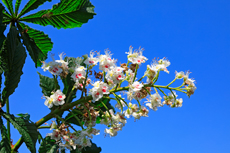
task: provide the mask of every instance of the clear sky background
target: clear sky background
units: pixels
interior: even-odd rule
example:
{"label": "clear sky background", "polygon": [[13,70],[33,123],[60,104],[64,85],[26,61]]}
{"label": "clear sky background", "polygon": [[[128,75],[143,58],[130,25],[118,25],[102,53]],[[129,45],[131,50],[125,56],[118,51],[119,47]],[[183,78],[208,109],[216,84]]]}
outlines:
{"label": "clear sky background", "polygon": [[[117,136],[112,138],[104,136],[103,130],[106,126],[97,126],[101,131],[101,135],[93,137],[93,141],[102,148],[102,153],[230,153],[230,97],[229,69],[230,43],[230,0],[141,0],[115,0],[91,0],[95,8],[96,16],[86,24],[80,28],[70,29],[57,29],[50,26],[44,27],[37,25],[31,25],[33,28],[43,30],[51,38],[54,43],[53,52],[58,59],[58,53],[65,52],[67,56],[77,57],[88,53],[92,50],[102,50],[109,48],[113,54],[113,58],[118,59],[118,63],[122,63],[127,61],[125,52],[127,52],[130,45],[137,49],[140,45],[145,48],[144,54],[149,59],[146,63],[141,65],[139,79],[144,72],[147,64],[151,64],[151,60],[155,57],[161,58],[166,57],[172,62],[169,68],[170,74],[161,73],[158,84],[166,85],[173,79],[175,70],[180,71],[190,70],[192,72],[190,76],[196,80],[197,91],[189,98],[180,92],[179,97],[185,98],[182,108],[170,108],[165,106],[157,111],[150,111],[148,118],[143,118],[135,122],[133,118],[129,119],[122,131],[119,131]],[[51,76],[48,72],[44,72],[39,68],[35,69],[34,64],[28,55],[19,86],[10,98],[10,111],[12,114],[29,113],[32,121],[36,121],[48,113],[49,109],[44,104],[45,99],[41,99],[42,95],[39,85],[39,78],[37,71],[44,75]],[[16,131],[12,130],[12,136],[14,143],[21,137]],[[38,9],[47,9],[59,1],[55,0]],[[24,144],[18,152],[25,153],[29,152]],[[40,130],[44,136],[51,131],[47,130]],[[23,1],[22,6],[28,1]],[[47,61],[51,61],[50,57]]]}

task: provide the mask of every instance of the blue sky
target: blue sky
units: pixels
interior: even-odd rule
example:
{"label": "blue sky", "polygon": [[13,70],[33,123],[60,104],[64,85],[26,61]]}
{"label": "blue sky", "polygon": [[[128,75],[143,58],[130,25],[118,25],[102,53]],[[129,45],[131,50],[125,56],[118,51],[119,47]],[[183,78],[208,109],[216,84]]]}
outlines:
{"label": "blue sky", "polygon": [[[80,28],[70,29],[57,29],[50,26],[44,27],[37,25],[31,25],[32,28],[43,30],[54,41],[54,46],[52,52],[58,57],[58,53],[65,52],[67,56],[77,57],[88,53],[92,50],[102,50],[109,48],[113,54],[113,58],[118,59],[118,63],[127,61],[125,52],[127,52],[130,45],[137,49],[140,45],[145,48],[144,54],[149,59],[146,64],[142,64],[140,73],[144,73],[147,64],[151,64],[151,60],[155,57],[161,58],[166,57],[170,60],[171,64],[169,68],[170,74],[162,73],[157,84],[168,84],[174,77],[175,70],[180,71],[190,70],[192,72],[190,76],[196,80],[197,91],[189,98],[181,93],[178,96],[184,99],[183,107],[174,109],[166,107],[160,108],[156,112],[150,111],[148,118],[143,118],[135,122],[133,118],[129,119],[125,127],[119,132],[117,136],[112,138],[104,137],[103,130],[104,126],[97,126],[102,130],[100,135],[93,138],[93,142],[102,148],[102,153],[195,153],[228,153],[230,149],[230,121],[229,78],[230,73],[229,69],[230,31],[230,1],[224,0],[195,0],[191,1],[177,0],[172,1],[166,0],[156,0],[130,1],[132,0],[121,1],[91,0],[95,8],[96,16],[86,24]],[[45,75],[49,76],[48,72],[44,73],[40,68],[35,69],[33,62],[28,55],[19,86],[10,98],[10,110],[12,114],[29,113],[32,121],[37,121],[43,116],[49,113],[49,109],[44,105],[44,99],[41,99],[42,95],[39,85],[39,79],[37,71]],[[12,137],[15,144],[20,136],[17,132],[13,130]],[[52,8],[52,4],[59,2],[56,0],[47,4],[40,9]],[[25,153],[29,152],[24,144],[18,152]],[[41,132],[45,135],[50,130],[45,130]],[[50,57],[47,61],[51,61]]]}

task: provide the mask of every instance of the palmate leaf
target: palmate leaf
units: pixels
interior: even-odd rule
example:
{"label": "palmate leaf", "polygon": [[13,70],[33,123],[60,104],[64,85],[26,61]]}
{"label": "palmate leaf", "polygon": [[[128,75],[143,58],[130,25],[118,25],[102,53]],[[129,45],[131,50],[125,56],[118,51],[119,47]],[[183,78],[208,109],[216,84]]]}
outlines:
{"label": "palmate leaf", "polygon": [[2,1],[6,6],[11,14],[12,16],[14,14],[13,9],[13,0],[2,0]]}
{"label": "palmate leaf", "polygon": [[48,136],[44,138],[42,142],[38,151],[40,152],[38,153],[57,153],[59,148],[59,146],[55,143],[57,142],[49,137],[51,136]]}
{"label": "palmate leaf", "polygon": [[20,82],[20,78],[23,73],[22,70],[24,63],[25,63],[26,55],[25,49],[19,41],[18,38],[18,33],[15,27],[11,27],[3,46],[1,52],[2,61],[3,65],[5,80],[5,88],[4,88],[2,93],[3,103],[2,105],[4,105],[6,101],[7,98],[14,92],[17,87],[19,82]]}
{"label": "palmate leaf", "polygon": [[40,74],[41,73],[37,72],[39,74],[40,80],[40,87],[42,88],[42,92],[44,95],[49,97],[51,94],[51,92],[55,90],[55,82],[54,78],[50,78]]}
{"label": "palmate leaf", "polygon": [[35,67],[40,66],[42,65],[42,61],[44,61],[47,59],[47,55],[49,51],[51,51],[53,47],[53,43],[49,37],[43,32],[34,29],[22,23],[19,23],[18,26],[21,33],[22,39],[23,39],[23,43],[26,47],[31,57],[35,63]]}
{"label": "palmate leaf", "polygon": [[13,125],[15,129],[17,129],[22,136],[22,138],[25,143],[27,147],[31,152],[31,153],[35,153],[36,152],[35,145],[38,138],[39,133],[37,132],[37,128],[34,123],[31,123],[27,120],[20,117],[16,117],[12,115],[5,113],[3,113],[2,116],[6,119]]}
{"label": "palmate leaf", "polygon": [[39,6],[48,1],[50,2],[53,0],[30,0],[25,6],[19,14],[18,17],[20,17],[26,13],[30,11],[38,8]]}
{"label": "palmate leaf", "polygon": [[45,26],[50,25],[59,29],[62,28],[67,29],[65,28],[70,28],[81,27],[83,23],[87,23],[89,19],[92,19],[95,14],[93,10],[94,6],[88,1],[90,0],[61,0],[61,2],[55,5],[53,5],[53,8],[48,10],[43,10],[31,15],[21,18],[20,20]]}
{"label": "palmate leaf", "polygon": [[2,139],[0,143],[0,153],[10,153],[11,151],[11,147],[10,140],[8,138],[7,134],[7,130],[3,123],[3,121],[1,117],[0,118],[0,127],[1,135]]}
{"label": "palmate leaf", "polygon": [[19,8],[22,0],[16,0],[15,7],[15,15],[19,14],[18,13]]}

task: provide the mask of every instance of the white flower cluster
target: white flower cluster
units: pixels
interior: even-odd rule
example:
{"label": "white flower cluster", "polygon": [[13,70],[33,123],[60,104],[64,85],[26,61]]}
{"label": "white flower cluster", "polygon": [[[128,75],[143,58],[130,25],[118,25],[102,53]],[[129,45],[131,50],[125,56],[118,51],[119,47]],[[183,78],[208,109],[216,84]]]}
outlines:
{"label": "white flower cluster", "polygon": [[58,128],[55,122],[53,122],[52,124],[51,131],[53,128],[53,132],[52,133],[48,133],[47,136],[49,136],[57,142],[59,146],[59,149],[62,150],[66,148],[70,150],[75,150],[76,148],[79,150],[83,149],[85,147],[91,147],[92,144],[90,140],[91,139],[93,138],[93,135],[99,135],[100,130],[94,129],[96,128],[89,127],[86,129],[76,131],[72,133],[69,131],[67,131],[65,130],[67,126],[62,126],[62,125]]}
{"label": "white flower cluster", "polygon": [[[61,140],[66,143],[60,143],[60,146],[67,148],[76,148],[90,146],[91,144],[89,138],[92,138],[92,134],[97,135],[98,131],[92,127],[98,118],[100,119],[100,123],[105,125],[109,128],[105,128],[104,132],[112,137],[117,135],[118,131],[121,131],[127,122],[127,118],[134,117],[135,121],[143,117],[148,117],[149,110],[146,107],[155,111],[160,107],[167,105],[171,107],[181,107],[183,102],[183,98],[177,98],[178,96],[174,90],[183,92],[190,96],[193,94],[196,88],[194,79],[189,78],[189,72],[186,73],[182,72],[177,72],[174,80],[166,86],[160,86],[155,84],[159,76],[159,72],[162,71],[169,73],[168,69],[167,69],[170,64],[169,60],[165,59],[156,60],[150,65],[148,65],[143,77],[137,81],[137,70],[141,64],[146,62],[147,58],[143,56],[143,48],[135,50],[130,46],[127,58],[128,58],[127,64],[121,64],[121,66],[116,66],[116,60],[112,59],[112,55],[109,50],[105,50],[105,54],[99,54],[98,52],[96,57],[95,52],[91,51],[89,56],[84,56],[85,58],[84,64],[88,67],[80,66],[80,62],[76,63],[74,67],[70,68],[69,72],[73,81],[75,81],[75,87],[81,86],[81,91],[83,88],[83,83],[88,89],[88,93],[92,96],[92,101],[88,102],[87,110],[84,109],[85,120],[85,124],[88,128],[79,132],[63,134],[58,128],[54,129],[52,134],[48,134],[52,139]],[[44,63],[43,70],[49,70],[54,75],[60,75],[63,70],[68,70],[68,62],[63,62],[61,53],[60,58],[62,59],[48,63]],[[99,107],[94,107],[95,103],[92,102],[100,103],[100,99],[107,98],[111,94],[115,95],[109,99],[115,99],[118,103],[114,106],[121,111],[116,113],[111,109],[110,110],[103,104],[106,111],[102,112]],[[45,103],[50,109],[53,105],[60,105],[64,104],[65,95],[58,89],[54,94],[47,98]],[[100,77],[96,77],[96,71],[95,74],[95,78],[100,79],[100,81],[93,81],[88,77],[89,73],[94,66],[98,64],[99,63]],[[178,79],[183,79],[183,82],[181,86],[174,88],[168,87]],[[128,95],[126,99],[115,93],[119,91],[123,91],[123,94]],[[121,85],[125,80],[128,85],[125,87],[121,87]],[[167,96],[163,90],[168,90],[172,91]],[[147,77],[147,81],[145,83],[140,81],[145,77]],[[141,102],[144,99],[148,99],[142,105]],[[138,104],[132,103],[132,100],[136,100]],[[94,116],[94,120],[88,120],[90,117]],[[160,93],[164,94],[163,102]],[[156,91],[154,94],[152,90],[153,87]],[[125,101],[127,100],[131,101],[128,103]],[[88,88],[91,84],[92,88]],[[122,109],[127,106],[127,109]]]}

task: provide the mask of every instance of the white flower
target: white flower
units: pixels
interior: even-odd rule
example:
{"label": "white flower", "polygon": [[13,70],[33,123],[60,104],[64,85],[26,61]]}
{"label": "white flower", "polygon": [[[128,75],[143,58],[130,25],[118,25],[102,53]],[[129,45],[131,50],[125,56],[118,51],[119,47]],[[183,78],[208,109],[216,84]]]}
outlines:
{"label": "white flower", "polygon": [[122,127],[124,127],[120,124],[113,124],[113,126],[108,129],[104,129],[106,130],[104,132],[110,135],[110,137],[112,137],[116,136],[118,131],[122,130]]}
{"label": "white flower", "polygon": [[64,71],[62,70],[68,69],[68,62],[65,62],[63,59],[63,53],[61,53],[60,55],[59,53],[60,60],[55,60],[52,54],[51,58],[54,60],[48,63],[44,62],[43,63],[42,69],[45,71],[47,71],[47,70],[53,75],[59,75]]}
{"label": "white flower", "polygon": [[51,139],[57,140],[56,141],[60,140],[61,136],[59,131],[60,130],[56,129],[55,130],[54,129],[52,133],[49,133],[46,135],[51,137]]}
{"label": "white flower", "polygon": [[123,72],[124,68],[118,67],[112,67],[111,70],[110,69],[106,75],[106,79],[109,80],[113,80],[111,81],[115,84],[121,83],[119,82],[125,78]]}
{"label": "white flower", "polygon": [[49,97],[45,96],[46,100],[44,104],[49,108],[52,108],[53,106],[53,104],[55,97],[56,96],[52,95]]}
{"label": "white flower", "polygon": [[127,122],[124,116],[126,115],[120,113],[119,111],[116,115],[112,115],[112,121],[116,123],[120,123],[118,122],[122,123],[123,127]]}
{"label": "white flower", "polygon": [[90,57],[86,57],[88,58],[84,61],[85,64],[90,65],[97,65],[97,64],[99,60],[98,58],[94,57],[92,57],[96,54],[92,51],[90,51]]}
{"label": "white flower", "polygon": [[183,99],[181,98],[177,99],[176,100],[175,107],[182,107]]}
{"label": "white flower", "polygon": [[137,82],[139,81],[136,81],[130,86],[130,90],[135,91],[133,92],[140,91],[142,89],[143,85],[144,84]]}
{"label": "white flower", "polygon": [[179,72],[176,71],[176,76],[174,76],[178,79],[180,79],[184,78],[184,74],[185,75],[183,71]]}
{"label": "white flower", "polygon": [[115,62],[117,62],[113,59],[111,59],[111,55],[109,50],[105,50],[105,55],[100,55],[99,58],[99,69],[107,72],[107,71],[113,67],[114,65],[115,67]]}
{"label": "white flower", "polygon": [[172,106],[172,105],[175,101],[177,96],[178,96],[174,90],[173,93],[171,92],[170,91],[169,96],[165,96],[164,99],[163,103],[161,104],[165,105],[164,104]]}
{"label": "white flower", "polygon": [[160,95],[157,93],[156,93],[152,95],[151,94],[149,102],[151,103],[147,103],[146,106],[147,106],[155,111],[158,109],[156,108],[161,106],[161,99],[162,99]]}
{"label": "white flower", "polygon": [[128,90],[130,91],[126,92],[127,96],[127,99],[131,101],[134,97],[134,93],[133,95],[134,92],[132,90]]}
{"label": "white flower", "polygon": [[148,117],[149,110],[145,107],[143,106],[141,106],[140,113],[139,112],[140,116],[147,117]]}
{"label": "white flower", "polygon": [[140,47],[138,50],[134,50],[134,52],[132,51],[133,47],[131,45],[129,48],[129,52],[127,52],[125,53],[129,55],[127,56],[129,61],[130,61],[134,64],[138,64],[138,65],[142,63],[145,63],[146,59],[147,61],[148,59],[142,55],[142,53],[144,49]]}
{"label": "white flower", "polygon": [[64,53],[60,53],[62,54],[59,54],[60,60],[56,60],[54,61],[62,64],[67,67],[68,66],[68,62],[65,62],[63,59]]}
{"label": "white flower", "polygon": [[64,69],[61,69],[62,64],[57,62],[50,62],[49,67],[48,69],[51,74],[56,75],[60,75],[63,70]]}
{"label": "white flower", "polygon": [[47,106],[49,107],[47,108],[52,108],[54,104],[56,106],[62,105],[66,102],[63,100],[67,97],[59,90],[56,91],[56,92],[49,97],[45,96],[46,100],[44,104]]}
{"label": "white flower", "polygon": [[60,91],[62,90],[58,90],[53,94],[54,96],[54,102],[53,100],[54,105],[59,106],[59,105],[63,105],[65,103],[64,99],[67,97]]}
{"label": "white flower", "polygon": [[85,78],[86,76],[86,71],[85,73],[86,68],[82,66],[78,65],[77,65],[75,69],[73,74],[71,76],[75,82],[79,82],[78,81]]}
{"label": "white flower", "polygon": [[109,94],[110,92],[109,93],[109,88],[107,84],[101,81],[98,81],[94,83],[93,86],[94,86],[90,91],[90,92],[92,95],[94,101],[97,101],[102,98],[104,94]]}
{"label": "white flower", "polygon": [[128,118],[130,118],[130,116],[131,116],[133,112],[132,109],[128,108],[128,109],[124,111],[124,115]]}
{"label": "white flower", "polygon": [[140,119],[141,115],[139,114],[141,113],[135,112],[131,115],[136,119],[134,120],[139,119]]}

